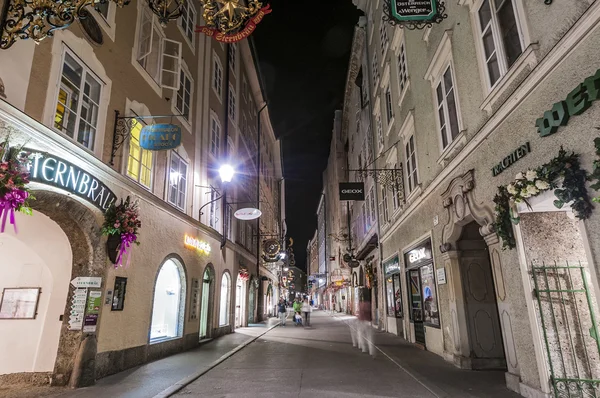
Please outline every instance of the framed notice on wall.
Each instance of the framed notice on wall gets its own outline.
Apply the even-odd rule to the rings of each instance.
[[[1,301],[0,302],[0,319],[35,319],[41,288],[37,287],[38,288],[4,288]]]

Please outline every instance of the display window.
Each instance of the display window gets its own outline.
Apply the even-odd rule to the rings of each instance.
[[[408,295],[410,302],[410,320],[415,323],[422,323],[428,326],[436,327],[440,328],[440,318],[437,297],[437,291],[435,277],[435,269],[432,255],[431,242],[429,239],[404,254],[405,263],[408,269],[407,273]]]
[[[183,329],[183,312],[185,304],[185,298],[184,285],[185,277],[179,264],[174,259],[168,259],[162,266],[158,275],[155,286],[150,335],[150,341],[155,342],[166,339],[181,337]]]
[[[400,278],[400,274],[394,274],[386,278],[387,311],[388,315],[389,316],[401,318],[403,315],[403,310],[401,289]]]

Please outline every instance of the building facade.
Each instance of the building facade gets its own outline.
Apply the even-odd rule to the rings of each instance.
[[[36,155],[32,169],[33,215],[15,214],[18,231],[10,226],[1,235],[0,286],[5,292],[29,286],[37,291],[35,316],[16,323],[0,318],[0,350],[15,361],[0,364],[0,380],[17,380],[77,386],[157,358],[197,346],[200,340],[217,337],[268,316],[269,297],[277,286],[277,278],[258,260],[264,235],[281,236],[285,209],[280,147],[270,123],[252,42],[244,41],[228,46],[194,33],[195,24],[202,24],[200,2],[186,2],[184,16],[163,28],[144,2],[135,1],[118,11],[112,2],[90,15],[100,30],[89,30],[89,23],[77,23],[36,45],[30,41],[18,41],[9,50],[0,50],[0,76],[4,89],[0,107],[0,138],[10,137],[11,146],[24,145]],[[110,259],[113,250],[101,230],[106,210],[112,202],[128,197],[138,203],[141,223],[138,246],[133,246],[124,267],[115,267]],[[170,151],[149,151],[140,145],[142,127],[158,123],[174,124],[181,128],[181,145]],[[243,221],[233,218],[235,210],[258,206],[264,215],[260,221]],[[228,162],[237,170],[232,182],[224,185],[218,177],[218,168]],[[75,361],[81,354],[94,361]],[[10,311],[1,318],[19,317]]]
[[[495,2],[485,0],[445,2],[446,19],[423,30],[400,29],[383,21],[383,1],[358,0],[354,3],[367,15],[357,28],[364,37],[367,59],[356,73],[368,76],[368,97],[375,155],[373,170],[402,170],[397,189],[399,197],[381,195],[378,215],[380,252],[379,283],[385,283],[383,327],[461,367],[471,369],[505,369],[507,387],[527,397],[547,397],[566,390],[597,394],[599,348],[596,343],[598,282],[597,274],[600,213],[591,207],[584,194],[585,178],[574,189],[570,170],[574,167],[593,172],[596,158],[594,143],[597,134],[600,59],[593,55],[600,42],[600,1],[586,1],[577,3],[513,1]],[[540,175],[548,175],[548,165],[558,165],[560,178],[549,181],[558,191],[559,200]],[[599,196],[588,184],[589,197]],[[532,188],[517,190],[527,180]],[[517,201],[496,196],[504,192]]]

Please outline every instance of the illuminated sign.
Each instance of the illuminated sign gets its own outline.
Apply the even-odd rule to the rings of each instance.
[[[409,261],[412,263],[416,262],[427,257],[426,253],[425,252],[425,248],[420,248],[422,249],[417,249],[410,252],[409,255]]]
[[[397,273],[400,271],[399,258],[397,255],[384,262],[383,265],[384,271],[386,275]]]
[[[426,263],[430,262],[433,258],[432,250],[431,245],[431,241],[427,240],[422,244],[415,248],[409,251],[405,255],[405,264],[408,266],[419,266]]]
[[[91,203],[104,213],[116,199],[116,195],[103,183],[95,177],[82,169],[61,158],[42,152],[24,147],[23,151],[32,153],[32,160],[28,165],[29,179],[32,181],[60,188],[69,192]]]
[[[179,126],[171,124],[155,124],[153,125],[148,125],[143,127],[141,131],[139,140],[141,148],[153,151],[172,149],[177,148],[181,142],[181,129]]]
[[[193,237],[186,235],[184,235],[184,245],[189,248],[194,249],[200,252],[208,255],[211,251],[211,247],[210,246],[207,242],[201,241]]]

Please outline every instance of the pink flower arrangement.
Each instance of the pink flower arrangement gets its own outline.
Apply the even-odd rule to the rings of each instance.
[[[21,148],[11,148],[9,144],[9,137],[7,136],[0,146],[0,233],[5,232],[6,223],[8,219],[13,226],[16,234],[17,230],[15,215],[15,211],[19,211],[26,214],[31,215],[32,211],[28,201],[36,199],[30,193],[27,187],[29,183],[29,174],[27,167],[31,154],[23,151]]]
[[[129,195],[124,202],[122,198],[118,205],[112,204],[105,214],[105,220],[102,229],[103,235],[118,235],[121,241],[118,248],[119,252],[115,267],[123,266],[124,257],[127,256],[126,266],[128,266],[130,261],[130,253],[129,248],[134,243],[139,246],[140,242],[137,240],[138,230],[141,226],[141,222],[139,219],[139,210],[137,202],[131,202]]]

